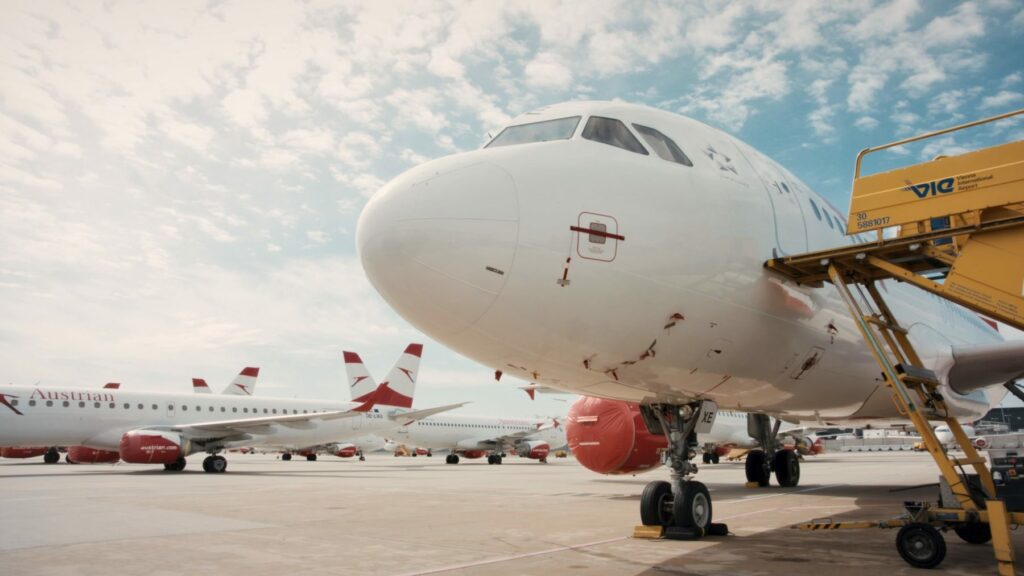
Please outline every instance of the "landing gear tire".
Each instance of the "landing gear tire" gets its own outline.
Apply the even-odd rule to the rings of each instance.
[[[767,465],[765,452],[758,450],[752,450],[747,455],[745,465],[746,477],[748,482],[757,482],[759,486],[764,487],[769,485],[770,475],[770,470]]]
[[[973,523],[957,525],[953,527],[954,532],[964,541],[971,544],[984,544],[990,541],[992,537],[990,524]]]
[[[428,449],[426,455],[428,457],[432,457],[432,451]]]
[[[712,508],[711,497],[705,485],[697,481],[688,481],[683,484],[683,493],[674,499],[672,506],[673,525],[690,528],[699,528],[704,535],[708,532],[712,517]]]
[[[673,514],[673,498],[670,483],[665,481],[655,481],[647,484],[644,489],[641,496],[641,521],[643,525],[654,526],[672,526]]]
[[[502,464],[502,456],[499,454],[488,455],[488,464],[497,465]]]
[[[164,464],[165,471],[179,472],[185,469],[186,465],[186,461],[184,457],[179,457],[175,462],[171,463]]]
[[[778,484],[783,487],[794,487],[799,484],[800,476],[800,464],[798,456],[794,451],[786,450],[780,450],[775,453],[774,462],[774,471]]]
[[[44,455],[44,462],[47,464],[54,464],[60,462],[60,457],[59,452],[54,448],[50,448]]]
[[[306,460],[309,461],[316,461],[317,459],[317,455],[315,454],[310,454],[306,455]]]
[[[928,524],[920,523],[911,523],[902,527],[897,536],[896,543],[898,552],[905,562],[916,568],[929,569],[938,566],[942,561],[946,553],[946,545],[942,536],[937,529]]]
[[[455,458],[457,457],[453,454],[447,454],[445,460],[446,464],[455,464],[456,462]]]
[[[711,454],[705,451],[702,455],[702,462],[705,464],[710,464],[711,462]]]
[[[720,456],[716,453],[712,453],[711,456],[711,464],[718,464],[720,461]]]
[[[289,453],[285,453],[281,455],[281,460],[285,461],[289,461],[292,459],[292,455]]]
[[[211,455],[204,459],[203,466],[204,471],[208,473],[222,473],[226,471],[227,466],[227,462],[225,458],[221,456]]]

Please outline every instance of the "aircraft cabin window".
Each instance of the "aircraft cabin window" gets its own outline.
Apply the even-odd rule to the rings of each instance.
[[[692,167],[692,162],[681,150],[674,141],[659,131],[655,129],[637,124],[633,124],[633,126],[652,150],[662,159],[679,164]]]
[[[597,116],[591,116],[588,121],[582,133],[583,138],[621,148],[639,154],[648,155],[648,153],[636,138],[621,121],[614,119]]]
[[[47,400],[46,405],[47,407],[51,407],[53,406],[53,402],[51,400]]]
[[[84,401],[80,401],[78,405],[79,405],[80,408],[84,408],[85,407],[85,403]]]
[[[186,405],[182,405],[182,409],[183,411],[187,411],[188,410],[188,406]]]
[[[156,404],[152,404],[152,409],[154,410],[158,410],[158,405]]]
[[[143,408],[144,410],[144,405],[141,403],[138,404],[138,409],[142,410]]]
[[[34,400],[29,400],[29,406],[32,407],[36,406],[36,401]]]
[[[818,207],[814,201],[813,200],[813,199],[808,198],[809,201],[815,215],[818,220],[821,221],[822,217]]]
[[[487,148],[559,140],[567,140],[572,137],[580,120],[580,116],[564,118],[506,127],[484,147]]]
[[[19,405],[19,401],[15,399],[11,399],[10,404],[13,406],[17,406]]]

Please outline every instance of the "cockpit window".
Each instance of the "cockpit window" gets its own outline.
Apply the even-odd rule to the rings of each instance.
[[[648,153],[636,138],[620,120],[596,116],[591,116],[588,121],[582,133],[583,138],[607,144],[640,154],[648,155]]]
[[[636,124],[632,125],[645,141],[650,148],[662,159],[687,166],[693,166],[691,161],[674,142],[674,141],[656,129]]]
[[[486,145],[485,148],[559,140],[566,140],[572,137],[581,118],[580,116],[538,122],[507,127]]]

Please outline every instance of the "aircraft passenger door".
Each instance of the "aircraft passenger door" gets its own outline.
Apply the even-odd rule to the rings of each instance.
[[[777,251],[779,256],[805,252],[808,247],[806,225],[800,199],[795,185],[790,183],[784,174],[767,159],[756,155],[753,160],[757,174],[760,178],[768,196],[772,208]]]
[[[175,416],[175,403],[173,402],[168,402],[166,412],[166,416],[173,419]]]

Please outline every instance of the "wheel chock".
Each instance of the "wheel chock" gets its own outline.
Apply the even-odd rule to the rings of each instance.
[[[707,536],[726,536],[729,534],[729,530],[727,524],[721,523],[711,523],[708,527]]]
[[[760,484],[758,482],[754,481],[749,481],[745,483],[744,487],[747,488],[759,488]]]
[[[652,539],[659,539],[663,537],[664,533],[664,526],[658,526],[638,525],[634,527],[633,538]]]
[[[705,534],[704,529],[697,527],[681,527],[671,526],[664,529],[664,538],[672,540],[700,540]]]

